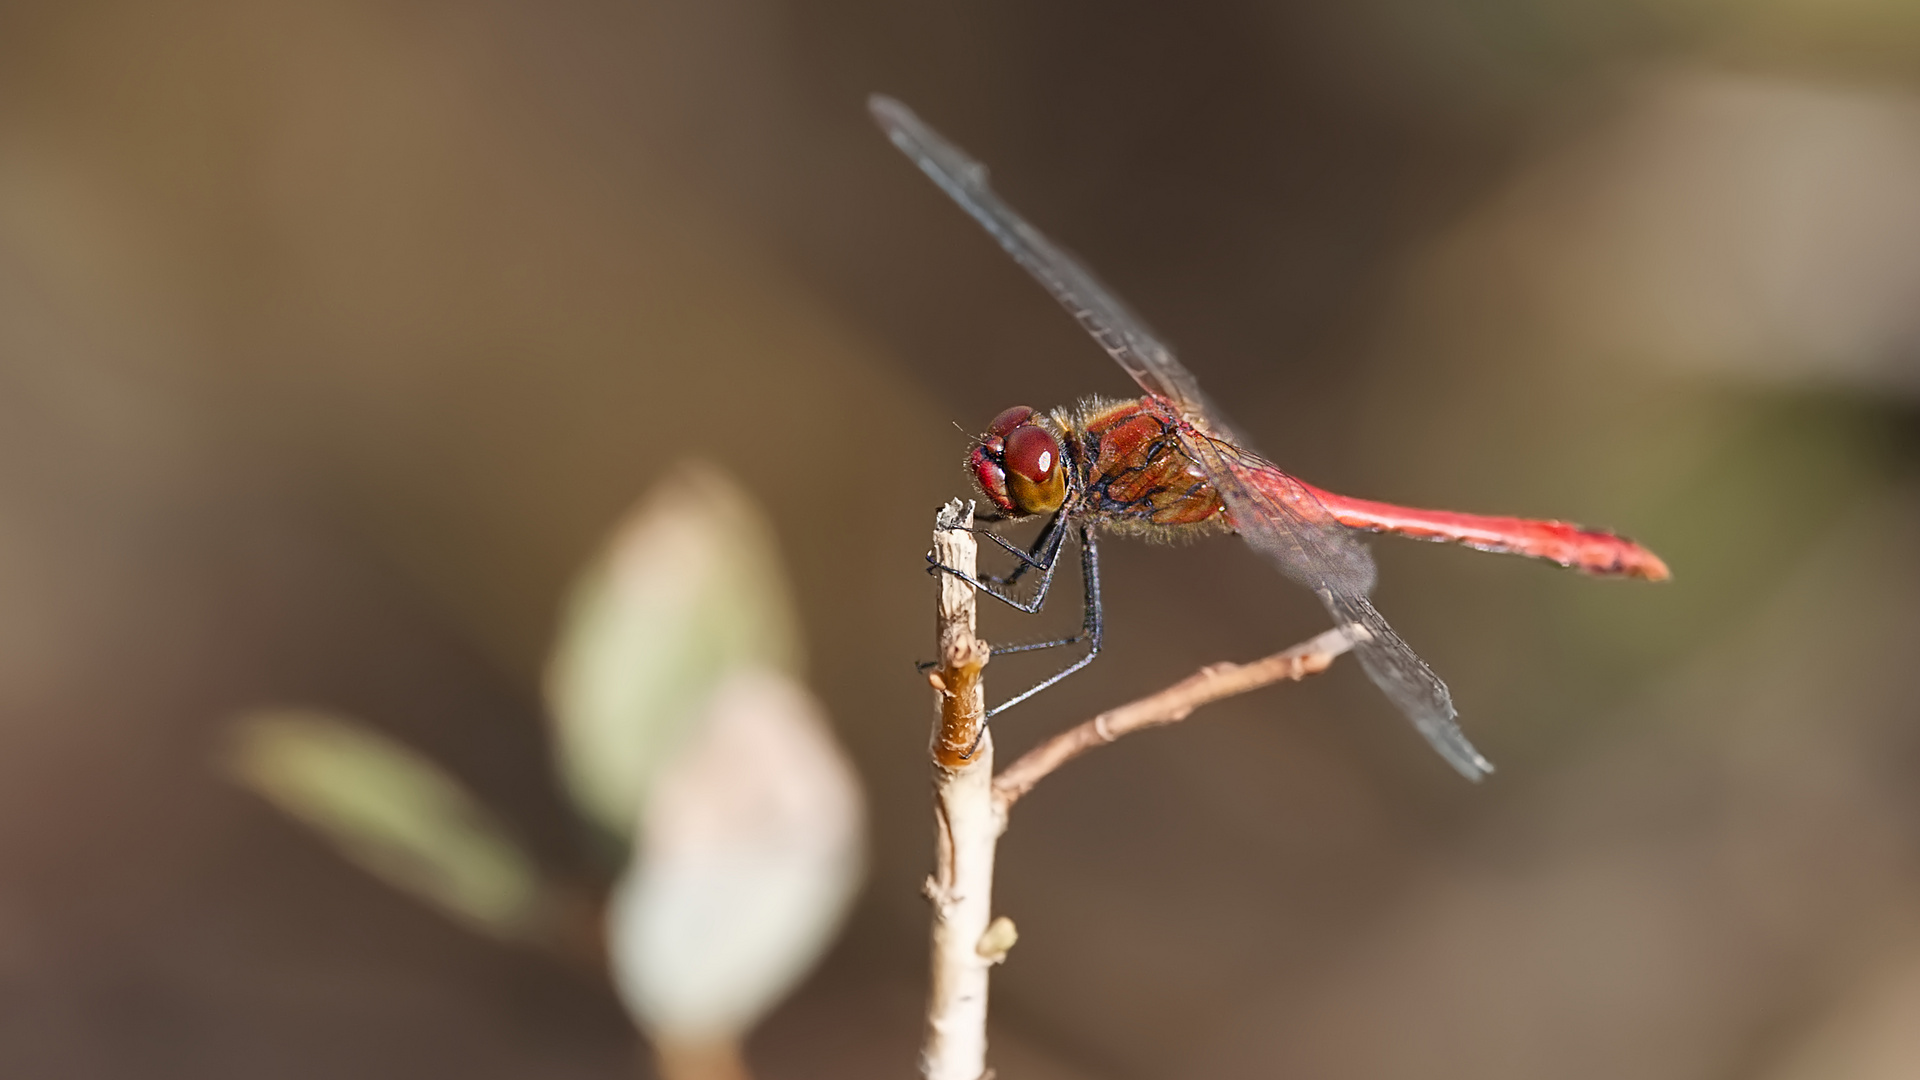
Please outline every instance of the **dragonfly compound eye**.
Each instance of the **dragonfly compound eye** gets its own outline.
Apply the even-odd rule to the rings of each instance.
[[[1035,410],[1027,406],[1015,406],[1004,411],[996,416],[987,428],[987,436],[989,440],[1003,439],[1017,427],[1027,422],[1034,415]]]
[[[985,495],[1003,512],[1017,516],[1052,512],[1065,503],[1066,475],[1059,439],[1047,429],[1029,421],[1038,414],[1031,407],[1019,406],[1004,411],[995,418],[969,456],[968,465]]]
[[[1015,509],[1024,514],[1050,513],[1064,505],[1066,494],[1066,472],[1061,443],[1051,431],[1030,423],[1021,423],[1006,434],[1003,461],[1007,494]]]

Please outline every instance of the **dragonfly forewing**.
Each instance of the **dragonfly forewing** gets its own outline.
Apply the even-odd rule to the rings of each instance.
[[[1367,598],[1374,581],[1374,563],[1366,548],[1333,517],[1306,487],[1275,467],[1231,445],[1187,431],[1182,440],[1207,472],[1227,511],[1233,528],[1251,547],[1270,558],[1285,575],[1311,589],[1354,644],[1353,652],[1372,682],[1407,716],[1433,748],[1461,774],[1476,781],[1494,769],[1461,731],[1448,687],[1398,635]]]
[[[1305,486],[1250,452],[1200,391],[1197,381],[1147,325],[1073,256],[1049,240],[991,191],[986,168],[923,123],[909,108],[881,94],[869,98],[869,110],[894,144],[989,233],[1012,258],[1027,270],[1149,395],[1149,401],[1179,428],[1181,446],[1207,473],[1235,530],[1290,578],[1311,588],[1355,644],[1355,653],[1372,681],[1406,714],[1440,754],[1465,776],[1476,779],[1492,769],[1460,731],[1446,686],[1394,632],[1366,597],[1374,582],[1373,559]]]
[[[1196,381],[1147,325],[1070,253],[1058,246],[999,198],[989,185],[987,168],[923,123],[913,111],[890,97],[876,94],[869,98],[869,110],[891,141],[950,197],[976,220],[1017,263],[1027,270],[1148,393],[1170,400],[1191,417],[1207,416],[1207,406]]]

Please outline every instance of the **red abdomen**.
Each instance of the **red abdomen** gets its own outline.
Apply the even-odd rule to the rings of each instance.
[[[1648,549],[1624,537],[1563,522],[1418,509],[1347,497],[1297,482],[1316,497],[1335,519],[1350,528],[1389,533],[1416,539],[1458,543],[1481,550],[1525,555],[1545,559],[1595,575],[1636,577],[1654,581],[1666,580],[1671,574],[1664,562]]]

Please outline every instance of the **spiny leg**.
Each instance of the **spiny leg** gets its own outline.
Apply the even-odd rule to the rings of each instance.
[[[1026,614],[1035,614],[1041,610],[1049,591],[1063,541],[1068,531],[1060,513],[1055,513],[1036,540],[1033,555],[1025,553],[990,531],[977,530],[1021,558],[1022,565],[1004,579],[980,578],[936,562],[929,552],[929,573],[944,572],[963,580],[980,591]],[[1020,576],[1029,565],[1041,571],[1040,584],[1031,598],[1023,601],[1001,591],[998,585],[1010,584]]]
[[[1015,568],[1008,575],[979,575],[982,580],[996,586],[1011,586],[1030,569],[1046,570],[1057,556],[1066,529],[1060,513],[1050,517],[1027,550],[1022,549],[991,529],[975,528],[971,530],[976,536],[983,536],[1017,560]]]
[[[1066,667],[1024,691],[988,710],[985,716],[989,718],[1051,687],[1090,664],[1102,648],[1104,615],[1100,584],[1098,551],[1092,526],[1083,524],[1078,531],[1081,549],[1085,597],[1082,631],[1074,637],[1055,642],[998,651],[1023,651],[1085,640],[1088,651]]]
[[[1091,663],[1100,651],[1103,637],[1103,610],[1099,581],[1098,553],[1091,525],[1082,525],[1079,530],[1085,591],[1085,605],[1081,637],[1087,641],[1088,652],[1070,665],[1017,695],[986,711],[978,735],[964,756],[970,758],[976,751],[987,730],[987,722],[994,716],[1052,686]]]
[[[992,531],[985,529],[970,529],[976,535],[984,535],[1019,559],[1020,563],[1012,573],[1003,577],[986,575],[971,576],[937,562],[930,551],[927,556],[929,573],[947,573],[971,585],[976,589],[1026,614],[1039,613],[1049,592],[1053,574],[1068,529],[1063,514],[1055,513],[1047,522],[1028,551],[1023,551]],[[1034,596],[1025,602],[1004,594],[999,587],[1013,584],[1030,567],[1041,571],[1041,580]],[[995,648],[996,653],[1020,652],[1078,642],[1077,636],[1053,642]],[[924,673],[939,665],[937,661],[916,662],[916,670]]]
[[[981,575],[981,580],[999,586],[1012,585],[1030,568],[1037,568],[1048,573],[1057,557],[1068,528],[1057,513],[1047,523],[1028,550],[1024,552],[996,533],[983,529],[974,530],[976,534],[983,535],[1020,560],[1014,570],[1004,577]],[[996,656],[1041,650],[1077,644],[1085,638],[1085,630],[1070,636],[1047,641],[995,646],[993,650]]]

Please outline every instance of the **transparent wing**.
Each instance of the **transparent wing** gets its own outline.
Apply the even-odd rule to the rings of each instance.
[[[1405,714],[1439,754],[1468,779],[1477,780],[1494,769],[1460,730],[1447,686],[1393,630],[1367,597],[1374,580],[1374,563],[1364,546],[1339,524],[1306,487],[1263,459],[1193,429],[1182,433],[1183,446],[1203,465],[1226,507],[1233,527],[1252,547],[1271,558],[1285,575],[1311,589],[1354,643],[1354,653],[1371,680]]]
[[[1192,420],[1213,420],[1195,379],[1138,317],[1073,256],[1056,245],[1001,200],[989,187],[987,169],[921,121],[909,108],[889,97],[876,94],[869,98],[869,111],[891,141],[998,241],[1002,248],[1043,285],[1146,392],[1168,399]]]
[[[1193,377],[1146,325],[1069,253],[1058,247],[998,198],[988,185],[986,168],[927,126],[906,106],[881,94],[869,98],[869,110],[893,143],[992,235],[1005,251],[1043,285],[1146,392],[1167,401],[1188,453],[1202,464],[1222,498],[1236,531],[1252,546],[1272,559],[1285,575],[1313,590],[1355,644],[1354,652],[1371,679],[1407,715],[1438,752],[1463,775],[1476,780],[1493,768],[1460,732],[1447,687],[1395,633],[1366,597],[1375,579],[1371,556],[1304,486],[1271,464],[1241,449],[1221,415],[1209,405]]]

